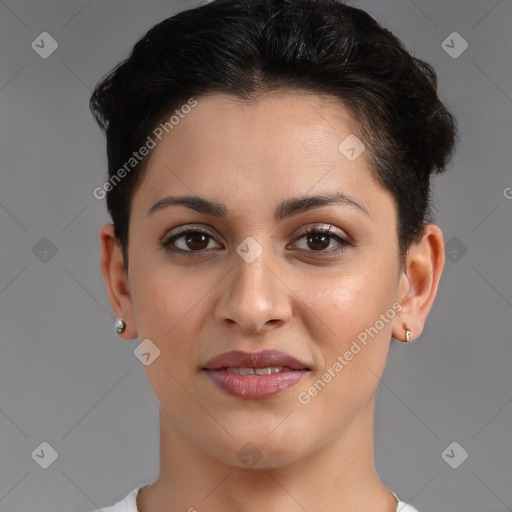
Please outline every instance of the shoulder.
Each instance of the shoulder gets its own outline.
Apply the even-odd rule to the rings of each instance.
[[[392,491],[390,491],[398,502],[396,512],[419,512],[415,508],[408,504],[400,500],[400,498]]]
[[[133,490],[124,498],[113,505],[109,507],[98,509],[91,512],[138,512],[136,502],[136,498],[141,487],[138,487]],[[415,508],[401,501],[397,497],[398,503],[396,512],[419,512]]]
[[[136,502],[136,498],[139,491],[141,487],[137,487],[129,493],[124,498],[113,505],[92,511],[93,512],[138,512]]]
[[[396,512],[418,512],[417,509],[416,509],[410,505],[401,501],[399,501],[397,507]]]

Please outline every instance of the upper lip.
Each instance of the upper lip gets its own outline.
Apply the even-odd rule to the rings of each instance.
[[[286,367],[295,370],[310,370],[305,363],[286,353],[275,350],[267,350],[256,352],[249,352],[238,350],[231,351],[219,354],[210,359],[203,368],[209,370],[217,370],[229,367],[255,368],[278,367]]]

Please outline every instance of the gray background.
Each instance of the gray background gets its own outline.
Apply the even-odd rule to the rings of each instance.
[[[153,481],[158,475],[158,404],[147,381],[143,366],[132,353],[137,343],[118,340],[99,267],[98,229],[107,219],[104,202],[95,199],[91,191],[102,184],[106,169],[105,142],[88,109],[89,93],[100,77],[126,56],[135,42],[155,23],[193,4],[189,1],[94,0],[50,1],[6,0],[0,3],[0,244],[0,508],[3,512],[28,511],[84,511],[115,503],[136,486]],[[437,220],[445,234],[449,254],[439,294],[422,337],[410,346],[395,342],[379,389],[376,422],[376,465],[383,482],[422,512],[500,512],[512,509],[512,392],[510,339],[512,311],[511,233],[512,207],[511,139],[512,110],[511,1],[371,0],[355,2],[393,30],[414,53],[436,65],[441,96],[458,118],[462,137],[452,169],[436,180]],[[43,60],[30,46],[41,32],[48,31],[60,46],[51,56]],[[30,455],[45,440],[58,452],[58,459],[47,469],[42,469]],[[440,455],[455,440],[470,454],[458,469],[452,469]],[[456,30],[470,45],[458,58],[452,58],[440,44]],[[454,461],[462,454],[459,448],[449,454]],[[461,49],[460,42],[447,40],[454,50]]]

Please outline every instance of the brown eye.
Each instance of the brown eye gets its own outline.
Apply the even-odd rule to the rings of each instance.
[[[187,247],[193,250],[201,250],[205,249],[208,245],[208,236],[203,233],[194,232],[184,237],[185,243]]]
[[[299,247],[300,250],[311,253],[319,253],[323,255],[333,255],[343,251],[352,244],[349,241],[336,234],[330,232],[330,226],[328,229],[322,228],[318,228],[308,229],[305,233],[298,237],[298,241],[304,240],[304,245],[307,247]],[[338,242],[333,247],[329,248],[332,241]]]
[[[315,251],[320,250],[320,251],[325,249],[329,246],[330,242],[330,238],[332,238],[332,235],[328,235],[322,232],[317,232],[312,234],[307,234],[305,238],[310,247]]]
[[[211,235],[205,231],[193,229],[187,229],[166,238],[161,242],[162,246],[167,250],[174,253],[180,253],[188,255],[196,255],[209,252],[209,249],[213,249],[210,245],[211,241],[215,241]]]

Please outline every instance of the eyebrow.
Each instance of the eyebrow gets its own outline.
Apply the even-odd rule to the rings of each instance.
[[[278,205],[274,213],[275,220],[279,221],[306,211],[328,205],[335,204],[352,207],[369,217],[368,211],[361,205],[353,199],[340,192],[333,192],[316,195],[293,198],[284,201]],[[211,200],[197,196],[190,195],[186,196],[171,196],[162,198],[152,205],[148,211],[148,216],[158,211],[164,210],[168,207],[177,205],[187,207],[201,213],[206,213],[221,218],[227,217],[228,211],[226,205],[215,200]]]

